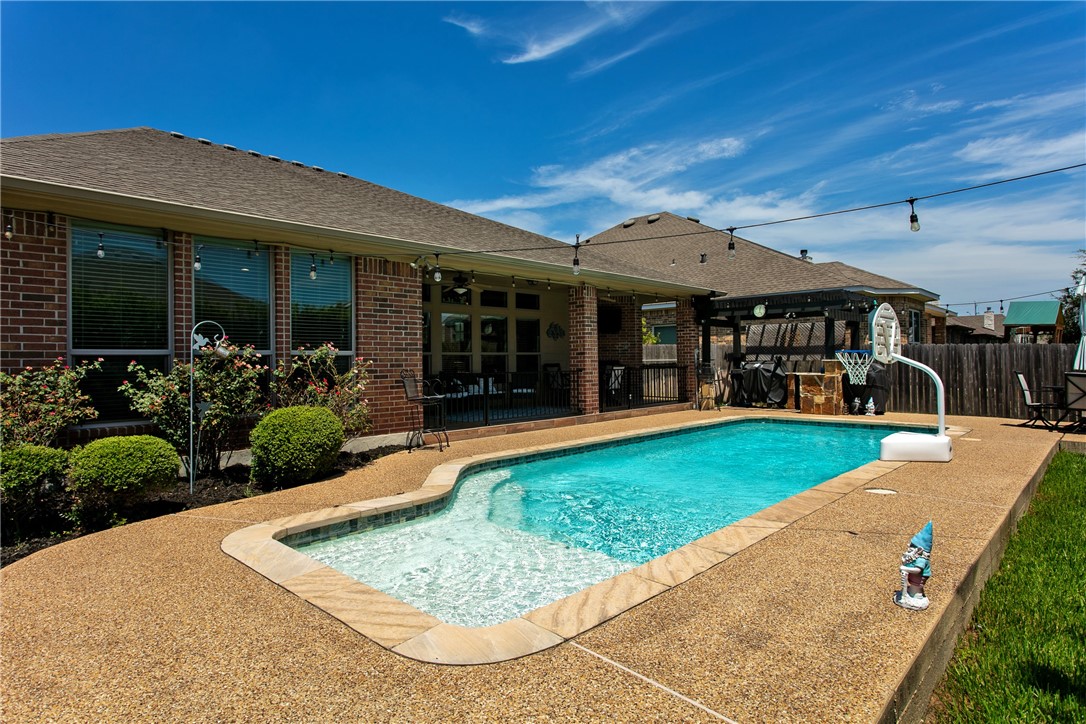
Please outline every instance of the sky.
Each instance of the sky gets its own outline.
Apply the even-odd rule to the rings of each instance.
[[[327,168],[572,243],[639,215],[670,211],[717,228],[751,225],[921,197],[1086,163],[1086,2],[802,2],[308,3],[0,2],[0,133],[3,137],[149,126]],[[1070,284],[1086,234],[1086,169],[1080,168],[916,202],[921,231],[909,232],[908,204],[741,230],[740,236],[793,255],[806,248],[816,262],[840,261],[935,292],[962,315],[1020,297],[1043,301]]]

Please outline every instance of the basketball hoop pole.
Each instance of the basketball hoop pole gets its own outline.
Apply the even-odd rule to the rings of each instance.
[[[945,435],[945,396],[943,384],[939,376],[933,369],[922,363],[905,357],[896,353],[892,353],[892,357],[895,361],[900,362],[925,372],[934,382],[936,387],[938,426],[938,430],[937,435]]]

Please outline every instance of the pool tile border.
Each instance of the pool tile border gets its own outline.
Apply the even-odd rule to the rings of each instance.
[[[517,658],[556,646],[706,571],[796,521],[908,463],[874,461],[822,483],[649,562],[511,620],[488,627],[471,628],[444,623],[406,603],[351,578],[293,549],[290,545],[345,535],[427,515],[446,506],[460,477],[467,472],[491,468],[530,457],[566,455],[599,446],[685,432],[693,428],[756,420],[797,421],[793,418],[758,415],[657,428],[463,458],[434,467],[421,488],[399,495],[344,504],[256,524],[231,533],[220,543],[223,552],[385,648],[409,658],[430,663],[458,665],[490,664]],[[867,421],[813,420],[805,417],[804,423],[848,425],[873,424]],[[961,436],[968,431],[963,428],[947,428],[950,436]],[[878,426],[916,426],[878,422]]]

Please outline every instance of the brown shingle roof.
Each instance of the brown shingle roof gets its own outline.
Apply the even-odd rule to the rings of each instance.
[[[270,156],[144,127],[83,133],[30,136],[2,139],[2,176],[148,199],[175,205],[262,218],[392,240],[402,240],[449,249],[490,252],[523,259],[553,263],[570,269],[573,255],[569,244],[346,175]],[[644,278],[637,267],[616,259],[604,271]]]
[[[675,277],[738,297],[794,292],[861,288],[866,289],[916,291],[914,286],[838,262],[813,264],[735,235],[736,255],[730,259],[727,248],[729,234],[708,227],[693,219],[664,212],[658,214],[636,217],[593,236],[588,247],[581,251],[582,258],[606,259],[608,263],[624,261],[645,269],[652,269],[663,278]],[[707,254],[706,264],[699,263],[701,253]]]
[[[589,245],[581,251],[582,257],[631,262],[638,266],[727,293],[730,297],[841,288],[844,280],[821,267],[736,236],[736,254],[734,259],[729,258],[727,247],[729,235],[690,219],[665,212],[636,218],[631,225],[620,224],[593,236]],[[707,254],[706,264],[699,263],[701,253]]]

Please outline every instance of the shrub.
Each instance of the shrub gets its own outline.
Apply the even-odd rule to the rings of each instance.
[[[289,362],[281,359],[273,373],[275,378],[275,397],[278,407],[317,406],[328,408],[340,419],[346,437],[356,437],[370,430],[368,401],[365,395],[368,378],[369,363],[360,358],[352,359],[350,368],[341,373],[335,366],[339,350],[328,342],[309,352],[304,347],[299,349]]]
[[[110,437],[97,440],[73,452],[68,488],[74,498],[71,519],[85,530],[99,528],[117,521],[120,509],[141,492],[171,486],[177,482],[180,459],[174,449],[163,439],[147,435]]]
[[[68,426],[97,418],[98,412],[89,404],[90,398],[79,391],[79,384],[89,371],[101,369],[101,358],[93,362],[85,361],[73,368],[65,364],[63,358],[58,358],[54,363],[36,370],[29,366],[14,376],[0,371],[0,409],[4,445],[30,444],[48,446],[54,442],[58,434]]]
[[[229,447],[231,436],[246,419],[259,415],[264,407],[260,381],[267,367],[260,364],[260,355],[250,346],[242,347],[226,346],[229,354],[226,358],[219,357],[207,346],[196,357],[193,365],[197,404],[194,414],[194,440],[197,476],[219,473],[221,456]],[[119,389],[128,399],[132,410],[149,419],[156,425],[160,433],[189,464],[189,422],[190,366],[177,360],[168,373],[145,368],[133,361],[127,369],[135,381],[125,380]]]
[[[251,436],[251,479],[258,484],[278,487],[303,483],[329,472],[334,466],[344,442],[343,426],[335,414],[323,407],[299,406],[279,409],[268,414],[256,427]]]
[[[61,522],[63,483],[67,474],[69,458],[68,451],[30,444],[6,448],[0,456],[0,531],[4,543],[9,544],[28,538],[51,533],[54,527]]]

